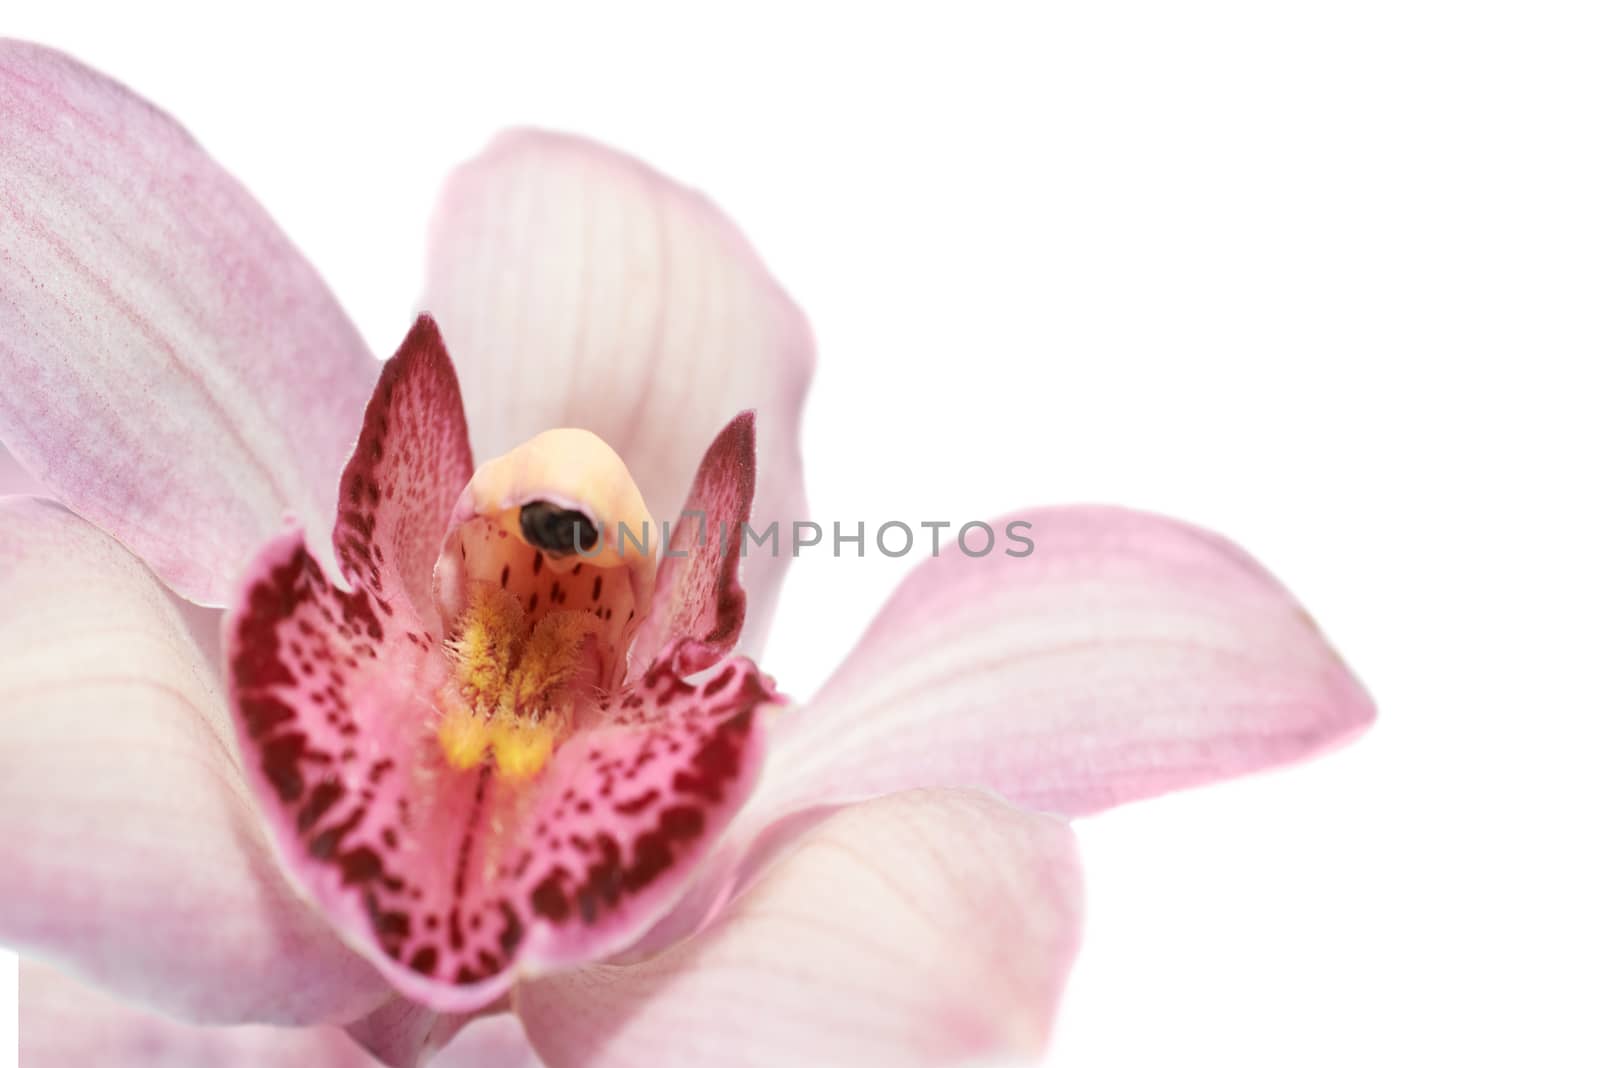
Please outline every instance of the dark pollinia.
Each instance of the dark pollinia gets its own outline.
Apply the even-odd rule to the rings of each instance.
[[[579,550],[586,552],[593,550],[600,537],[593,522],[580,511],[563,508],[549,501],[534,501],[523,505],[520,511],[520,526],[523,537],[529,544],[554,556],[565,556]]]

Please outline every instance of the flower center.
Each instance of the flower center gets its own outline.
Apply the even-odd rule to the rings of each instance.
[[[440,695],[444,713],[438,736],[447,761],[459,770],[475,767],[491,752],[501,774],[518,779],[536,773],[572,727],[574,707],[573,683],[585,665],[584,651],[600,633],[601,621],[585,611],[551,610],[531,624],[520,600],[502,589],[482,586],[473,592],[454,636],[445,645],[454,666],[453,678]]]
[[[522,779],[539,773],[565,738],[583,726],[598,697],[625,676],[627,648],[649,609],[656,568],[654,546],[637,542],[650,529],[642,498],[621,460],[599,438],[582,431],[556,429],[479,468],[459,500],[435,570],[435,595],[446,638],[443,647],[451,672],[437,694],[439,744],[446,763],[460,771],[477,767],[490,757],[501,775]]]

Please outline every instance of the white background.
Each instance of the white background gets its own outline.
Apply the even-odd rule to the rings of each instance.
[[[814,515],[823,520],[979,518],[1024,505],[1099,499],[1166,511],[1227,532],[1295,589],[1379,700],[1380,726],[1357,746],[1314,766],[1138,806],[1081,824],[1091,897],[1087,941],[1058,1026],[1052,1065],[1595,1064],[1599,950],[1595,791],[1600,523],[1595,502],[1600,183],[1596,25],[1571,7],[1530,3],[1123,3],[990,7],[980,19],[916,8],[652,11],[570,4],[500,11],[435,3],[417,18],[277,4],[161,15],[142,5],[7,7],[5,31],[56,44],[126,81],[179,117],[256,193],[325,274],[377,351],[390,352],[410,320],[431,196],[448,168],[514,121],[574,129],[627,148],[715,196],[743,226],[814,322],[821,353],[804,436]],[[816,559],[794,568],[766,664],[792,694],[812,693],[911,561]]]

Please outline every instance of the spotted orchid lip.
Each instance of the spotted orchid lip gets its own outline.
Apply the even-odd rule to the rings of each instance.
[[[735,568],[670,570],[657,603],[655,556],[556,559],[520,537],[519,503],[534,498],[636,520],[643,505],[614,452],[584,432],[554,431],[472,473],[454,374],[435,325],[424,317],[383,371],[344,481],[335,541],[350,592],[334,587],[295,533],[270,542],[251,570],[229,629],[230,691],[253,777],[287,867],[357,947],[405,994],[443,1010],[469,1011],[502,994],[516,978],[583,961],[628,943],[670,906],[690,869],[751,791],[764,751],[765,711],[779,699],[753,662],[733,657],[694,684],[684,681],[683,666],[712,666],[705,650],[730,648],[743,606]],[[753,483],[748,416],[714,445],[696,490],[734,518],[747,517]],[[626,671],[635,633],[660,611],[640,654],[651,658],[636,674]],[[443,546],[428,566],[424,546]]]

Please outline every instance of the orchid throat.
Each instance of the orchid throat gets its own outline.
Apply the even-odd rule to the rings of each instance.
[[[620,457],[596,435],[577,428],[547,431],[479,468],[458,501],[435,574],[436,595],[451,672],[437,694],[439,744],[446,763],[461,770],[483,765],[512,780],[535,776],[566,737],[581,726],[598,700],[621,683],[633,634],[646,615],[655,585],[656,559],[648,550],[607,535],[607,530],[644,529],[650,520],[642,496]]]

